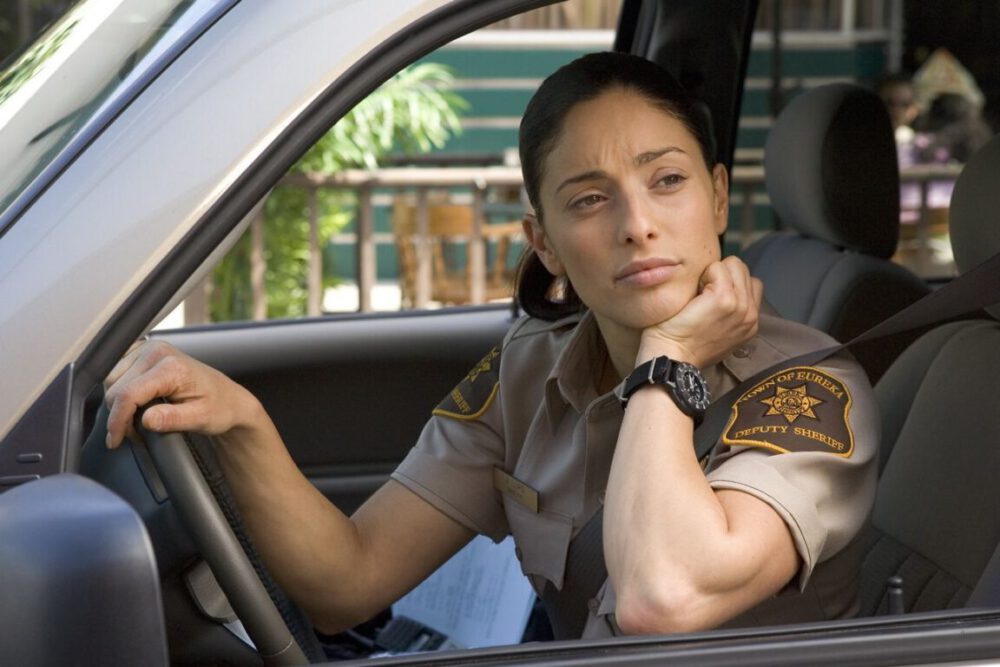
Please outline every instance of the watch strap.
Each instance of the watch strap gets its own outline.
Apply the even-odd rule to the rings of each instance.
[[[666,385],[674,362],[668,356],[660,356],[649,360],[637,366],[624,382],[619,398],[623,406],[627,405],[630,398],[636,391],[645,386],[656,384]]]
[[[681,412],[693,419],[696,426],[700,424],[710,400],[708,388],[698,369],[690,364],[675,361],[665,356],[660,356],[640,364],[629,376],[621,386],[619,398],[623,407],[627,406],[630,397],[641,388],[650,385],[661,385]]]

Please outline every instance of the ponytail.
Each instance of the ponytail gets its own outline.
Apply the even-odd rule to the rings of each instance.
[[[520,258],[515,279],[515,294],[517,303],[527,314],[540,319],[553,321],[584,310],[584,305],[568,280],[560,280],[548,271],[533,249],[528,246]]]

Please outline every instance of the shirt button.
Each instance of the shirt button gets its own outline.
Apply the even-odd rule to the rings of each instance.
[[[597,615],[600,605],[600,601],[595,598],[591,598],[588,602],[588,609],[592,615]]]
[[[740,359],[744,359],[749,357],[751,352],[751,348],[747,347],[739,347],[733,350],[733,356]]]

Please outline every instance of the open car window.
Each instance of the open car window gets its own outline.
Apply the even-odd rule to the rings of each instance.
[[[545,76],[583,53],[612,49],[620,1],[581,10],[586,2],[539,9],[490,25],[434,50],[391,77],[333,126],[274,186],[229,254],[211,269],[180,305],[160,321],[157,328],[308,317],[359,312],[395,312],[510,303],[514,276],[524,245],[521,222],[528,205],[522,186],[516,135],[524,105]]]

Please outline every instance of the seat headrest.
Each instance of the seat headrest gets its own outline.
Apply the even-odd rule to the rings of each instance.
[[[765,180],[772,206],[785,225],[805,235],[866,254],[888,259],[895,252],[899,231],[899,179],[895,141],[888,114],[882,101],[875,93],[857,85],[838,83],[812,89],[793,99],[774,122],[765,146]]]
[[[996,135],[975,153],[965,165],[955,184],[950,204],[949,217],[949,231],[955,262],[960,273],[964,273],[1000,251],[1000,223],[997,219],[1000,214],[1000,135]],[[1000,309],[994,308],[990,312],[996,316]]]

